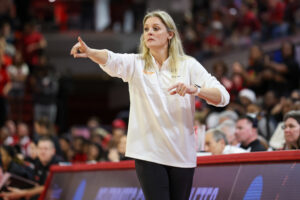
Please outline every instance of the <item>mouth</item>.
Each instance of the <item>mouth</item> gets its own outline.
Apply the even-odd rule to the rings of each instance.
[[[154,39],[150,38],[146,41],[149,42],[154,41]]]

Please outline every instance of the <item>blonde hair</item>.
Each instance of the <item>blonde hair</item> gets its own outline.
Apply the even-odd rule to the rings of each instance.
[[[146,20],[151,17],[158,17],[166,27],[168,32],[169,31],[173,32],[173,37],[169,40],[168,49],[169,61],[171,69],[172,75],[177,74],[177,72],[179,64],[179,60],[183,58],[185,55],[182,45],[180,37],[175,24],[173,20],[169,14],[167,12],[159,10],[156,10],[151,12],[147,13],[143,20],[143,25],[145,25]],[[140,41],[140,51],[142,58],[145,62],[145,71],[147,71],[152,68],[153,68],[153,64],[149,49],[146,45],[144,41],[144,32],[141,36]]]

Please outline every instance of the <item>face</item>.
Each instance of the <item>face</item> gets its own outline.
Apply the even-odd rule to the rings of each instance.
[[[8,165],[11,161],[12,159],[6,151],[2,148],[0,150],[1,156],[1,160],[3,165]]]
[[[257,46],[253,46],[252,48],[251,46],[250,53],[250,57],[255,60],[260,59],[262,54],[260,48]]]
[[[283,57],[287,57],[291,56],[293,52],[292,45],[289,43],[285,42],[282,46],[282,51]]]
[[[242,143],[247,141],[249,136],[251,133],[253,129],[252,124],[246,119],[240,119],[242,120],[238,120],[236,124],[236,129],[235,134],[237,141]]]
[[[117,147],[119,152],[122,154],[125,154],[126,148],[126,146],[127,136],[122,136],[120,139],[120,140]]]
[[[288,118],[284,123],[284,133],[285,139],[287,144],[296,144],[298,139],[300,135],[300,124],[293,118]]]
[[[23,137],[28,135],[29,133],[28,132],[28,128],[26,124],[22,123],[21,123],[17,125],[17,132],[19,136],[19,137]]]
[[[149,17],[145,22],[144,26],[144,30],[143,34],[144,38],[144,41],[146,45],[149,49],[154,49],[158,48],[167,47],[168,45],[168,40],[172,38],[173,34],[172,32],[168,32],[166,27],[160,19],[161,18],[155,17]]]
[[[222,154],[223,150],[224,150],[225,144],[223,140],[221,140],[217,142],[215,140],[212,133],[210,132],[208,132],[205,137],[205,151],[207,152],[211,152],[213,156],[214,155],[218,155]]]
[[[46,164],[50,162],[52,158],[55,154],[55,149],[52,142],[50,141],[39,141],[38,144],[37,149],[38,157],[41,162],[41,163]]]

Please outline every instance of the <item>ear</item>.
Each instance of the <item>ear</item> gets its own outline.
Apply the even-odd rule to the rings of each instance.
[[[174,36],[174,32],[173,31],[169,31],[168,34],[169,34],[168,38],[169,40],[173,38]]]

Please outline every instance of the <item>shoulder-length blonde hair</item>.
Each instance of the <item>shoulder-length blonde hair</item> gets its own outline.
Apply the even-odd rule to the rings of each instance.
[[[180,37],[173,19],[172,18],[167,12],[159,10],[155,10],[157,11],[153,11],[146,14],[143,20],[143,26],[148,18],[153,17],[158,17],[166,27],[168,32],[169,31],[173,32],[173,37],[169,40],[168,44],[168,48],[169,62],[172,74],[177,74],[177,72],[179,64],[179,60],[183,58],[185,55],[182,45]],[[148,47],[146,45],[144,39],[144,32],[141,36],[140,41],[140,51],[142,58],[145,62],[145,70],[147,71],[153,67],[153,63],[150,55],[150,51]]]

